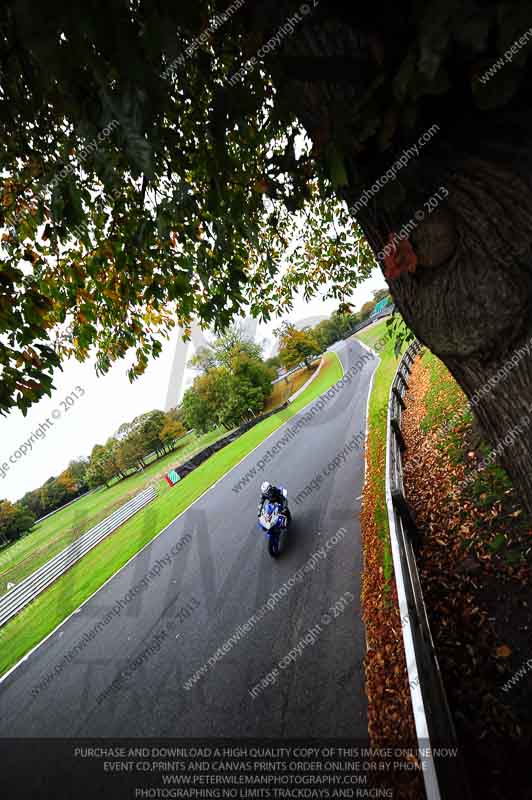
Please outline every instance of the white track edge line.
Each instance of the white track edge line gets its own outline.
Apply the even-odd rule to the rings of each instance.
[[[127,561],[73,611],[64,619],[43,639],[29,651],[5,673],[0,678],[0,686],[9,675],[13,672],[22,664],[40,647],[60,629],[71,617],[80,612],[84,605],[87,603],[117,575],[123,570],[141,553],[157,539],[196,503],[200,500],[220,482],[226,478],[235,469],[250,455],[267,441],[272,436],[280,430],[283,426],[288,424],[292,418],[300,414],[310,405],[318,400],[325,392],[314,398],[301,409],[293,414],[290,419],[283,423],[264,439],[227,472],[219,478],[209,487],[185,509],[180,513]],[[339,356],[334,353],[342,369],[342,378],[345,374],[345,370],[342,362]]]

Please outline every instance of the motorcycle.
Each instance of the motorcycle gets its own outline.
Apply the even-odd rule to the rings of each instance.
[[[285,548],[291,516],[287,506],[283,507],[280,503],[266,500],[263,505],[257,524],[263,531],[268,538],[268,552],[273,558],[277,558]],[[287,490],[282,487],[280,487],[284,497],[287,498]]]

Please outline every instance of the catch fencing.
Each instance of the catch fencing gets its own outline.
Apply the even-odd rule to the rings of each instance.
[[[430,749],[429,755],[423,758],[423,776],[428,800],[470,800],[471,795],[463,762],[459,754],[454,758],[445,757],[447,748],[458,748],[455,729],[448,703],[431,633],[415,556],[419,535],[415,519],[405,496],[402,459],[405,443],[401,430],[402,414],[405,408],[404,396],[408,388],[408,379],[415,356],[421,351],[421,344],[416,340],[408,348],[401,359],[391,387],[388,411],[386,475],[386,493],[391,544],[411,697],[419,748]]]
[[[156,497],[156,490],[154,486],[150,486],[134,497],[47,562],[12,589],[0,599],[0,627],[4,625],[31,602],[97,545]]]

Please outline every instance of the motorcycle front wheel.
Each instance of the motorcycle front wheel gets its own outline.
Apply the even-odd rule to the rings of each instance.
[[[272,558],[276,558],[280,555],[279,542],[279,535],[270,535],[268,543],[268,552]]]

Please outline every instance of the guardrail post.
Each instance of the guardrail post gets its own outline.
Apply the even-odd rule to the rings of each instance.
[[[396,386],[392,387],[392,392],[399,404],[402,409],[405,410],[406,408],[403,398]]]
[[[394,416],[391,416],[390,423],[393,430],[397,439],[401,451],[404,451],[406,449],[406,445],[400,426],[398,419]]]
[[[405,392],[409,389],[409,385],[407,381],[401,371],[398,371],[397,376],[398,378],[402,383],[404,387]]]
[[[403,522],[405,528],[414,546],[417,547],[421,541],[421,537],[414,513],[403,492],[398,490],[392,491],[392,500]]]

